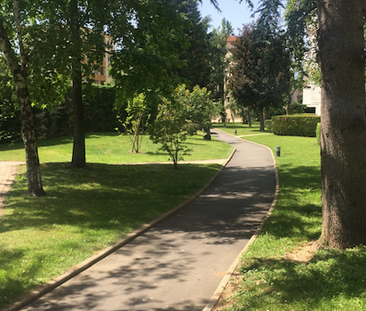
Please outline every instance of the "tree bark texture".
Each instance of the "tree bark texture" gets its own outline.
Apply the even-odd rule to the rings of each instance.
[[[81,64],[82,60],[80,30],[78,4],[78,0],[73,0],[71,3],[71,19],[70,21],[71,33],[73,44],[72,56],[73,62],[72,74],[73,88],[72,96],[73,108],[73,126],[74,136],[73,143],[72,166],[76,168],[82,168],[86,166],[85,136],[84,123],[84,115],[82,93],[82,71]]]
[[[20,113],[21,125],[22,133],[21,134],[25,149],[26,158],[27,174],[28,190],[31,196],[40,196],[45,194],[42,184],[40,169],[38,152],[36,140],[36,136],[33,121],[33,116],[31,110],[31,103],[29,99],[29,94],[24,73],[22,74],[18,73],[15,77],[15,87],[18,99]]]
[[[249,107],[248,106],[247,111],[248,123],[248,127],[252,127],[251,116],[251,112]]]
[[[15,90],[17,95],[20,113],[21,125],[21,134],[25,149],[27,172],[28,192],[33,196],[40,196],[45,194],[42,184],[40,169],[39,164],[39,159],[34,125],[33,122],[33,117],[31,109],[31,103],[29,97],[29,93],[27,85],[26,72],[25,64],[19,65],[17,57],[13,50],[5,29],[1,21],[0,22],[0,47],[5,56],[8,65],[14,80]]]
[[[259,112],[260,126],[260,131],[264,131],[264,125],[265,115],[264,108],[260,108]]]
[[[80,75],[76,75],[73,80],[73,93],[72,97],[73,107],[73,129],[74,133],[73,146],[72,162],[72,166],[76,168],[82,168],[86,166],[85,138],[84,125],[84,117],[82,95],[82,84],[81,69],[80,71]]]
[[[322,238],[331,247],[343,249],[361,244],[366,244],[366,131],[365,108],[365,59],[363,29],[362,1],[356,0],[318,0],[319,28],[318,32],[319,54],[322,76],[322,90],[321,99],[322,103],[321,118],[321,165],[322,187],[322,205],[323,215]]]

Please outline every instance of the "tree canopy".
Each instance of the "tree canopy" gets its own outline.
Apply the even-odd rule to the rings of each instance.
[[[286,38],[284,34],[273,27],[272,20],[263,18],[263,24],[259,24],[260,18],[257,24],[248,25],[244,26],[242,33],[234,43],[231,50],[232,56],[232,64],[230,67],[230,73],[228,81],[229,90],[238,104],[260,112],[261,120],[261,130],[264,130],[264,119],[263,112],[265,108],[276,107],[282,106],[285,98],[289,94],[291,77],[290,68],[291,60],[288,52],[286,48]]]

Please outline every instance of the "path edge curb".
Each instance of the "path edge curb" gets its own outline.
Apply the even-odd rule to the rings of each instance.
[[[275,189],[274,198],[271,204],[271,206],[267,214],[264,218],[254,234],[247,243],[231,265],[211,298],[202,311],[212,311],[215,306],[219,300],[228,283],[229,282],[240,263],[240,259],[245,252],[246,252],[250,245],[254,243],[261,231],[263,227],[265,222],[270,216],[276,205],[278,200],[279,189],[279,180],[276,160],[273,151],[267,146],[257,143],[249,141],[237,136],[235,136],[229,133],[225,132],[225,133],[234,137],[245,141],[249,143],[255,144],[265,148],[270,151],[271,155],[272,155],[275,173],[276,186]],[[220,131],[220,129],[214,129]]]
[[[143,225],[138,229],[131,232],[114,244],[100,251],[96,254],[70,268],[63,274],[42,285],[36,289],[27,294],[20,300],[14,303],[8,307],[0,310],[1,311],[17,311],[35,301],[51,291],[92,266],[117,250],[127,244],[153,227],[170,216],[178,211],[200,195],[210,186],[226,166],[236,152],[235,146],[233,150],[221,167],[203,188],[202,188],[193,196],[171,210],[165,213],[149,223]]]

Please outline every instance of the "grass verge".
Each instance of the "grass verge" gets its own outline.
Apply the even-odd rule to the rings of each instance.
[[[0,219],[0,309],[5,307],[36,287],[63,273],[69,268],[117,241],[128,233],[149,222],[193,196],[210,180],[221,166],[212,164],[200,165],[180,165],[179,170],[174,170],[172,165],[115,165],[107,164],[115,159],[116,148],[123,144],[115,141],[121,138],[115,135],[94,134],[88,136],[89,146],[93,146],[89,151],[99,152],[99,160],[107,163],[89,163],[86,169],[72,169],[69,163],[59,163],[65,160],[62,151],[70,142],[68,138],[50,140],[41,142],[46,149],[42,151],[45,159],[53,159],[53,163],[41,163],[41,169],[43,184],[48,196],[37,198],[27,196],[27,185],[25,173],[25,166],[21,166],[10,194],[5,201],[4,215]],[[226,158],[231,151],[231,147],[218,141],[206,142],[201,138],[192,138],[189,143],[198,149],[194,159]],[[142,162],[132,157],[140,155],[128,154],[129,140],[120,152],[120,156],[125,156],[132,162]],[[13,160],[18,160],[14,154],[19,150],[15,147],[11,150],[1,151],[0,155],[6,154]],[[153,154],[145,153],[142,158],[147,162],[157,161]],[[207,148],[207,142],[211,147],[214,143],[215,148]],[[168,155],[161,155],[166,161]]]
[[[277,136],[270,134],[246,136],[245,139],[268,146],[275,153],[276,146],[281,146],[281,157],[276,158],[280,184],[280,190],[276,206],[272,214],[266,221],[260,234],[254,243],[243,256],[239,270],[240,274],[239,280],[231,280],[236,284],[227,301],[221,301],[219,305],[215,310],[269,310],[273,311],[332,310],[366,310],[366,272],[364,265],[366,258],[366,247],[361,246],[356,248],[342,251],[329,249],[318,250],[315,254],[310,247],[309,252],[305,253],[307,243],[314,241],[320,237],[321,231],[321,223],[320,152],[315,138]],[[235,124],[230,124],[229,132],[235,127],[239,131],[256,133],[256,129],[247,130],[245,125]]]
[[[170,161],[168,154],[164,152],[157,152],[158,146],[153,143],[147,136],[144,136],[142,144],[142,151],[138,154],[130,153],[132,143],[128,135],[119,135],[115,133],[95,133],[86,135],[86,159],[88,163],[129,163],[152,162],[161,162]],[[192,151],[190,156],[185,156],[184,159],[190,161],[196,160],[217,159],[226,159],[232,151],[232,147],[219,141],[214,138],[210,141],[203,140],[203,133],[198,133],[198,135],[188,137],[187,141],[187,145]],[[41,163],[58,162],[71,162],[73,140],[72,137],[63,137],[43,140],[38,141],[38,150]],[[15,143],[11,145],[5,144],[0,144],[0,161],[25,161],[24,147],[22,143]]]

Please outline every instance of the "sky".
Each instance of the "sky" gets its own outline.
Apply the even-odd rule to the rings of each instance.
[[[202,18],[210,15],[212,19],[211,23],[214,28],[218,28],[221,24],[222,19],[224,18],[230,22],[234,30],[234,35],[239,35],[238,27],[241,30],[243,24],[247,24],[255,20],[251,16],[252,12],[244,0],[240,5],[238,0],[218,0],[219,6],[222,12],[218,12],[210,2],[210,0],[202,0],[202,4],[198,3],[198,6],[201,12]],[[254,6],[254,10],[257,8],[258,0],[252,0]]]

